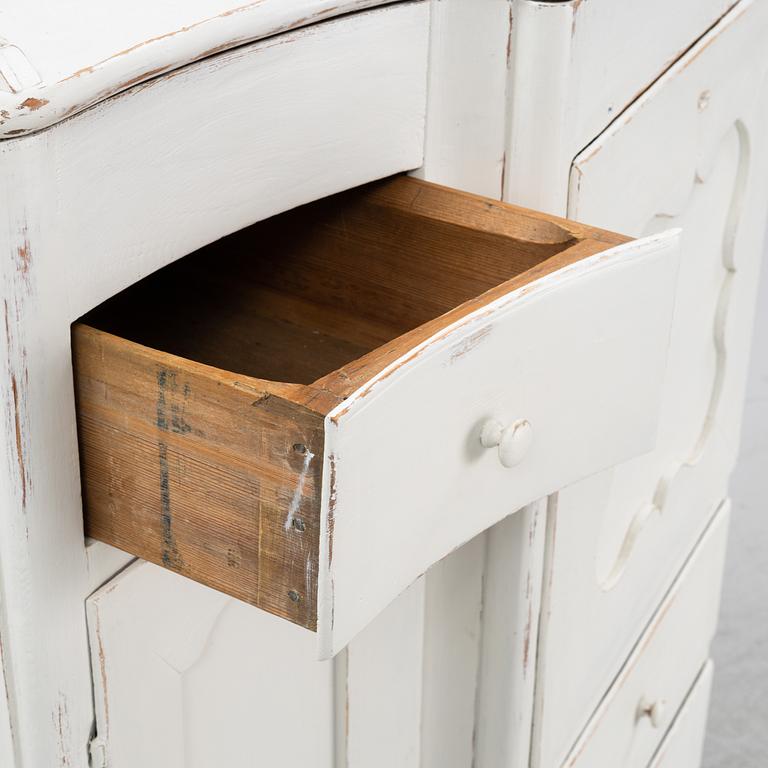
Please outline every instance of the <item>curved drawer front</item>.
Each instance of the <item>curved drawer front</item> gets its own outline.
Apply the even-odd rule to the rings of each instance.
[[[542,495],[653,447],[677,272],[677,234],[664,234],[637,241],[401,176],[323,200],[253,226],[175,263],[95,309],[73,331],[81,459],[88,534],[319,632],[321,656],[334,654],[433,563],[486,528]]]
[[[674,236],[637,241],[596,255],[502,297],[403,356],[338,407],[327,419],[324,515],[327,560],[321,565],[320,628],[326,652],[335,652],[430,565],[477,534],[533,500],[653,446],[660,386],[663,378],[675,280]],[[483,430],[498,423],[503,435],[501,446],[483,445]],[[514,455],[505,456],[505,441]]]

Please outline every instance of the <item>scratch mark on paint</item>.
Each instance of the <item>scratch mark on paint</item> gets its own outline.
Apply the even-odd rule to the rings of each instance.
[[[452,365],[465,355],[469,353],[481,344],[490,334],[493,327],[487,324],[463,339],[450,350],[448,360],[448,365]]]
[[[101,98],[106,98],[112,92],[126,90],[132,86],[140,83],[167,71],[167,67],[158,67],[142,72],[142,73],[122,82],[116,86],[104,90],[100,95]]]
[[[17,110],[21,110],[26,109],[32,112],[37,110],[49,103],[49,100],[30,97],[22,102],[17,108]]]
[[[129,47],[91,65],[82,68],[62,79],[62,83],[72,79],[76,79],[88,74],[95,72],[97,68],[114,60],[127,55],[141,48],[192,30],[217,19],[250,9],[254,6],[260,4],[261,0],[231,9],[221,14],[201,20],[192,24],[183,26],[177,29],[155,36]]]
[[[66,697],[60,690],[59,697],[55,712],[52,715],[54,726],[57,732],[57,737],[59,752],[59,766],[71,766],[71,731]]]
[[[532,515],[531,523],[529,526],[529,531],[528,535],[529,545],[533,545],[537,528],[538,518],[538,514]]]
[[[328,568],[330,568],[333,558],[333,550],[335,515],[337,500],[337,468],[336,466],[337,458],[334,454],[330,454],[329,459],[330,478],[329,479],[329,497],[327,526],[328,544]]]
[[[503,199],[505,191],[505,185],[507,166],[507,154],[505,150],[502,155],[501,162],[500,189],[500,198]]]
[[[103,696],[103,700],[105,724],[105,738],[109,733],[109,725],[110,721],[109,712],[109,707],[108,684],[106,670],[106,660],[100,622],[100,614],[97,607],[96,614],[96,627],[95,629],[98,647],[98,656],[99,666]]]
[[[91,65],[81,68],[59,81],[61,83],[93,73],[100,67],[146,46],[169,39],[177,35],[192,31],[199,27],[248,11],[262,4],[263,0],[257,0],[249,3],[229,9],[213,16],[201,19],[195,22],[147,39],[114,54]],[[299,27],[306,23],[332,15],[339,10],[339,6],[333,6],[269,31],[269,36],[274,36],[289,29]],[[252,36],[234,38],[215,49],[197,54],[191,61],[202,58],[213,51],[231,47],[246,42],[253,41],[260,38]],[[367,3],[353,3],[350,9],[360,6],[364,8]],[[170,64],[168,68],[179,66],[182,62]]]
[[[526,599],[528,604],[527,619],[526,625],[524,630],[523,649],[523,673],[524,679],[527,675],[531,639],[532,621],[531,579],[530,572],[527,574],[526,593]]]
[[[25,279],[28,277],[31,260],[31,254],[29,242],[25,238],[24,242],[17,248],[18,266],[19,271]]]
[[[11,374],[11,381],[14,410],[15,438],[17,458],[21,482],[22,496],[22,507],[25,508],[27,500],[27,485],[26,470],[24,460],[19,398],[18,386],[15,374]]]
[[[314,591],[312,588],[313,580],[313,565],[311,556],[309,553],[306,560],[305,575],[305,593],[307,600],[307,607],[310,612],[312,612],[312,608]]]
[[[309,470],[310,464],[315,455],[308,449],[305,453],[302,467],[289,509],[284,526],[286,532],[292,527],[295,516],[300,504]]]
[[[14,710],[11,701],[10,676],[3,643],[2,632],[0,632],[0,666],[2,670],[3,676],[4,691],[9,715],[8,719],[10,735],[12,743],[15,748],[16,742],[16,737],[14,727],[14,719],[12,715]]]
[[[4,300],[4,317],[8,356],[7,362],[10,379],[13,411],[12,416],[15,438],[15,447],[21,493],[22,509],[26,509],[28,492],[31,484],[29,475],[27,471],[27,452],[24,445],[23,416],[24,405],[21,394],[17,375],[14,371],[14,367],[11,357],[11,351],[14,346],[14,339],[11,333],[11,325],[9,309],[7,300]],[[23,347],[21,353],[22,361],[25,357],[26,353]],[[23,375],[25,382],[27,377],[26,369],[24,366]]]

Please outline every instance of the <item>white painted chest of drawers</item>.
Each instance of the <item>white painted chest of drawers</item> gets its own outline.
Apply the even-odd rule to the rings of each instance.
[[[768,6],[758,0],[634,4],[631,0],[419,0],[415,2],[268,0],[238,6],[228,0],[110,6],[82,0],[59,4],[7,2],[0,9],[0,164],[5,214],[2,218],[4,459],[0,473],[0,645],[5,696],[0,697],[0,766],[24,767],[207,768],[226,765],[463,768],[698,766],[712,669],[707,650],[715,625],[729,511],[726,482],[735,458],[768,182],[766,145]],[[96,335],[87,415],[80,385],[80,454],[70,325],[107,299],[198,249],[224,271],[231,234],[249,227],[255,255],[272,216],[404,171],[414,176],[348,195],[349,208],[332,207],[337,258],[360,199],[379,250],[395,261],[377,287],[405,307],[394,321],[353,301],[376,279],[371,244],[351,251],[345,270],[327,275],[321,259],[306,287],[291,282],[291,301],[307,301],[321,276],[332,288],[314,300],[348,337],[385,362],[377,370],[346,358],[302,406],[320,413],[318,451],[286,433],[295,489],[277,500],[276,536],[292,555],[265,569],[257,594],[238,587],[238,573],[214,583],[186,563],[198,550],[206,567],[221,560],[205,516],[249,457],[226,460],[236,470],[204,493],[186,478],[194,461],[215,465],[195,412],[197,376],[212,376],[193,355],[173,370],[190,411],[158,412],[148,427],[124,404],[145,385],[120,375]],[[84,418],[112,410],[117,425],[99,468],[106,515],[163,540],[155,558],[121,538],[128,553],[84,536],[83,509],[95,503]],[[117,460],[129,437],[176,452],[146,469],[159,483],[149,497]],[[511,254],[519,243],[542,253],[493,281],[483,248]],[[222,550],[233,569],[263,546],[261,522]],[[175,351],[113,336],[153,378],[158,357]],[[274,478],[257,462],[245,498],[263,499]],[[419,277],[419,265],[455,275],[467,294],[446,294],[438,277]],[[265,446],[261,432],[231,427],[232,443]],[[259,380],[225,368],[212,390]],[[274,368],[297,366],[275,346]],[[324,412],[317,403],[331,392],[341,398]],[[353,287],[348,307],[338,300],[341,284]],[[294,523],[317,498],[316,516]],[[268,503],[252,520],[273,522]],[[280,259],[286,233],[268,253]]]

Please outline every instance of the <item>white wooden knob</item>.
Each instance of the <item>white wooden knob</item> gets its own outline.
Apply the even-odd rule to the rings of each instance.
[[[643,698],[640,704],[639,711],[641,717],[646,717],[650,720],[651,724],[654,728],[658,728],[664,723],[665,705],[664,700],[658,699],[651,701]]]
[[[499,422],[493,419],[488,419],[482,426],[480,436],[481,444],[486,448],[498,447],[499,460],[504,467],[511,468],[522,462],[529,450],[533,440],[533,432],[530,423],[525,419],[519,419],[505,427]]]

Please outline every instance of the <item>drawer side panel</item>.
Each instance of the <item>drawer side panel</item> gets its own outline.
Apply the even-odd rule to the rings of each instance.
[[[105,542],[314,630],[319,524],[318,501],[323,443],[322,420],[317,414],[252,386],[254,381],[225,375],[213,369],[154,351],[79,324],[73,333],[81,467],[87,535]]]

